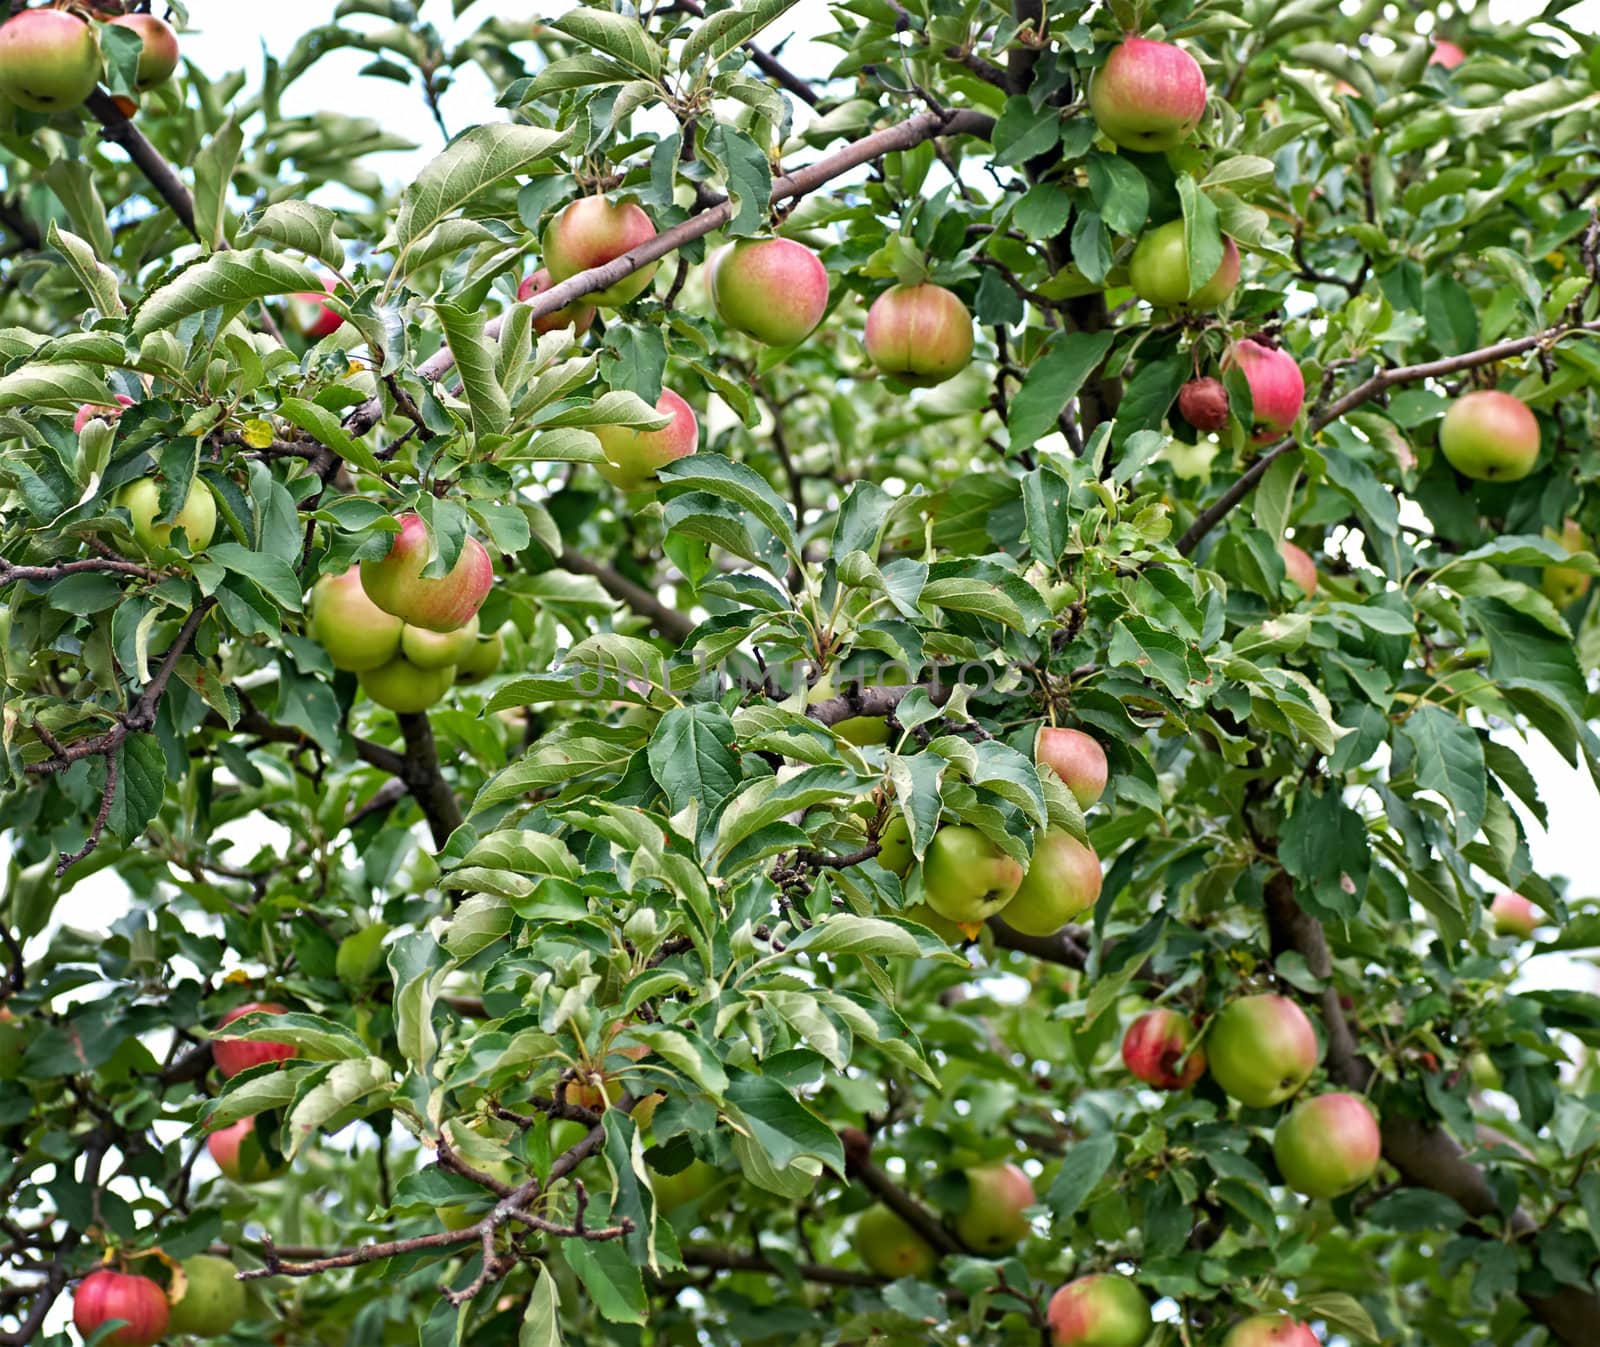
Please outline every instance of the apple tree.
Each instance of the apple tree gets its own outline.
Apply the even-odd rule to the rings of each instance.
[[[1600,405],[1600,48],[1554,4],[1527,27],[1495,27],[1484,6],[1084,0],[675,0],[531,15],[523,5],[436,5],[354,0],[249,77],[186,59],[180,6],[13,3],[0,32],[0,570],[6,872],[0,932],[0,1344],[328,1344],[1054,1344],[1058,1347],[1591,1347],[1600,1342],[1600,998],[1581,987],[1600,937],[1591,877],[1540,873],[1528,839],[1548,805],[1521,745],[1538,740],[1600,780],[1594,701]],[[347,48],[364,61],[371,117],[287,114]],[[393,181],[381,109],[421,99],[441,137],[413,181]],[[499,92],[496,119],[454,126],[449,91],[468,75]]]

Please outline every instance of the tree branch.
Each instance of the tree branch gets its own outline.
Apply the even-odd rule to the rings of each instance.
[[[741,44],[750,57],[753,64],[776,83],[809,106],[816,106],[820,98],[808,82],[790,70],[770,54],[750,40]],[[698,0],[676,0],[673,7],[699,18],[704,18],[706,12]]]
[[[49,582],[86,572],[104,572],[130,576],[158,583],[166,577],[164,573],[148,566],[119,558],[97,557],[44,565],[19,565],[0,559],[0,587],[19,582]]]
[[[760,1255],[739,1253],[714,1246],[686,1245],[680,1249],[685,1265],[732,1272],[747,1271],[779,1276],[785,1275],[785,1270]],[[885,1285],[885,1279],[873,1274],[808,1263],[792,1264],[795,1273],[805,1280],[831,1286],[873,1288]]]
[[[871,1159],[871,1139],[857,1129],[847,1128],[840,1132],[848,1174],[874,1195],[940,1255],[967,1252],[958,1240],[925,1208],[913,1198]]]
[[[441,771],[430,723],[426,713],[398,715],[407,748],[401,763],[399,775],[409,788],[429,825],[436,849],[442,849],[453,832],[463,821],[459,803]]]
[[[589,560],[571,549],[565,549],[556,560],[563,569],[595,578],[612,597],[626,604],[640,616],[649,620],[662,636],[679,643],[686,639],[696,625],[689,617],[661,602],[650,590],[622,575],[610,566]]]
[[[171,209],[189,234],[199,240],[191,195],[173,169],[138,128],[119,109],[109,94],[97,87],[85,101],[85,105],[102,125],[104,139],[119,145]]]

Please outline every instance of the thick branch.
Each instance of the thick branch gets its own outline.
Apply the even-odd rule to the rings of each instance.
[[[1568,335],[1600,332],[1600,321],[1571,325],[1561,324],[1529,337],[1513,339],[1451,357],[1415,365],[1380,370],[1309,420],[1306,433],[1308,437],[1389,389],[1399,385],[1447,375],[1508,359],[1535,349],[1547,348]],[[1297,441],[1292,435],[1274,443],[1210,506],[1200,513],[1176,544],[1181,555],[1190,555],[1204,538],[1250,492],[1276,459],[1297,447]]]
[[[192,236],[198,238],[192,197],[174,170],[143,134],[119,109],[112,98],[97,87],[85,101],[85,105],[102,125],[104,138],[121,146]]]
[[[887,717],[893,715],[901,700],[915,687],[922,687],[935,705],[942,705],[948,700],[950,689],[936,682],[926,685],[861,687],[852,683],[843,694],[819,701],[806,707],[806,713],[823,724],[833,726],[855,717]]]
[[[430,723],[426,713],[402,714],[398,717],[407,745],[399,773],[419,805],[428,823],[436,848],[443,848],[452,832],[463,823],[460,804],[441,771]]]
[[[676,642],[682,642],[693,631],[695,623],[684,614],[662,603],[650,590],[620,574],[612,567],[592,561],[567,548],[558,558],[558,564],[566,570],[594,577],[612,597],[626,604],[642,617],[648,619],[661,635]]]
[[[848,1174],[872,1193],[940,1255],[967,1252],[957,1239],[925,1208],[913,1198],[871,1159],[871,1143],[864,1133],[852,1128],[841,1132]]]
[[[732,1272],[746,1271],[778,1276],[784,1275],[784,1270],[760,1255],[739,1253],[715,1246],[687,1245],[680,1250],[685,1265]],[[885,1279],[872,1274],[810,1263],[793,1264],[794,1272],[805,1280],[831,1286],[875,1288],[885,1284]]]

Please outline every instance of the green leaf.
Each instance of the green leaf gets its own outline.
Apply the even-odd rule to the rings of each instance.
[[[236,238],[240,246],[264,241],[315,257],[340,270],[345,265],[345,254],[335,235],[334,226],[338,217],[329,208],[300,200],[287,200],[270,204],[258,214],[247,217],[246,227]]]
[[[714,65],[742,44],[750,40],[788,11],[799,0],[748,0],[709,15],[691,33],[680,54],[679,68],[687,70],[704,55],[709,65]]]
[[[106,217],[105,209],[94,183],[91,166],[86,160],[72,156],[62,156],[54,161],[43,175],[43,180],[66,208],[68,215],[78,231],[92,247],[96,259],[104,261],[115,257],[115,244]],[[57,227],[53,220],[50,227],[53,232]]]
[[[126,310],[120,296],[115,273],[97,259],[87,243],[76,235],[61,230],[52,219],[47,232],[47,243],[64,258],[97,309],[108,316],[121,316]]]
[[[504,435],[511,424],[511,408],[507,397],[498,380],[493,352],[485,333],[486,318],[482,310],[467,311],[453,304],[439,303],[435,307],[462,379],[475,435],[480,442],[487,437]]]
[[[334,413],[314,403],[295,397],[281,399],[278,409],[283,418],[348,463],[376,476],[385,470],[364,442],[349,434]]]
[[[305,1012],[292,1012],[270,1015],[257,1011],[240,1017],[216,1032],[213,1036],[255,1042],[288,1043],[294,1045],[302,1056],[314,1061],[335,1061],[365,1059],[369,1052],[367,1045],[352,1030],[325,1018]]]
[[[582,47],[591,48],[612,58],[649,78],[654,78],[660,73],[660,52],[638,18],[592,7],[584,6],[569,11],[561,17],[549,21],[549,26],[575,39]]]
[[[570,1238],[561,1242],[562,1254],[583,1286],[588,1298],[604,1319],[615,1323],[644,1324],[647,1318],[648,1300],[643,1285],[641,1271],[633,1262],[621,1240],[597,1242]]]
[[[1421,705],[1403,722],[1402,732],[1415,751],[1414,771],[1419,787],[1439,793],[1454,814],[1457,845],[1463,845],[1477,834],[1486,813],[1487,773],[1482,744],[1477,734],[1452,712],[1433,705]]]
[[[243,143],[243,132],[230,115],[208,140],[195,159],[194,217],[199,243],[208,252],[214,252],[223,245],[231,180]]]
[[[1045,1196],[1045,1204],[1050,1208],[1056,1227],[1063,1232],[1107,1172],[1117,1152],[1116,1136],[1109,1133],[1100,1133],[1079,1142],[1068,1149]]]
[[[138,339],[160,330],[173,328],[185,318],[217,307],[227,312],[242,309],[246,304],[265,297],[306,292],[323,292],[321,277],[301,263],[263,250],[220,252],[186,269],[170,282],[149,294],[133,316],[133,334]]]
[[[665,794],[674,815],[698,800],[706,813],[713,816],[739,783],[740,773],[734,728],[726,713],[714,705],[697,705],[673,708],[663,716],[650,741],[647,754],[652,776]]]
[[[689,485],[728,501],[758,518],[770,531],[793,561],[799,562],[799,542],[792,513],[764,478],[746,465],[714,453],[697,453],[677,460],[661,469],[660,476],[664,482]]]

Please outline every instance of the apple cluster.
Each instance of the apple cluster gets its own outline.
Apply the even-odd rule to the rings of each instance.
[[[102,72],[102,53],[95,26],[67,9],[39,8],[22,10],[0,26],[0,97],[27,111],[51,113],[72,109],[83,103],[93,92]],[[166,21],[148,12],[104,17],[103,23],[133,32],[141,41],[134,86],[141,94],[167,81],[176,70],[180,56],[177,35]],[[133,100],[118,98],[118,106],[126,116],[137,110]]]

